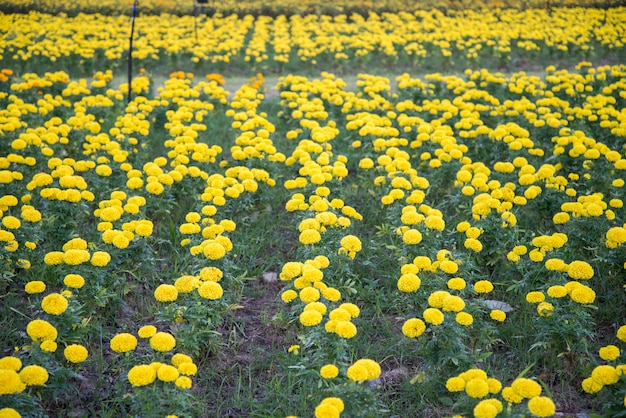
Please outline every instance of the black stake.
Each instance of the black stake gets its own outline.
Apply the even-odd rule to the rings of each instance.
[[[133,6],[132,11],[131,26],[131,30],[129,43],[128,62],[128,103],[130,103],[132,94],[132,47],[134,32],[134,27],[136,12],[138,4],[138,0],[135,0]]]

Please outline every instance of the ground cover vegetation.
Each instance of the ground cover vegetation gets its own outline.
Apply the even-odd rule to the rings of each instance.
[[[0,256],[1,262],[0,417],[88,416],[187,417],[546,417],[559,413],[620,417],[626,406],[626,216],[623,205],[626,167],[626,66],[622,62],[626,15],[624,7],[472,10],[459,1],[411,10],[401,2],[385,2],[393,14],[284,15],[281,2],[269,13],[180,16],[155,11],[176,12],[170,2],[146,2],[154,14],[137,19],[134,78],[124,79],[130,19],[103,0],[108,15],[0,14],[3,41],[0,45]],[[229,74],[255,74],[236,88],[226,89]],[[365,3],[338,3],[337,7],[366,8]],[[61,7],[58,2],[41,2],[42,7]],[[522,61],[534,71],[515,69]]]

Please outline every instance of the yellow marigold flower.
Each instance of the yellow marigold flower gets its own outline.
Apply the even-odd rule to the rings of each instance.
[[[561,225],[567,223],[570,219],[570,215],[566,212],[559,212],[554,215],[552,219],[554,223],[554,224]]]
[[[593,277],[594,271],[590,264],[584,261],[576,260],[569,264],[567,271],[568,276],[573,279],[578,280],[587,280]]]
[[[617,370],[617,369],[609,365],[600,365],[596,366],[592,372],[591,377],[594,381],[602,385],[609,385],[617,383],[619,379],[620,375]]]
[[[449,292],[440,290],[441,291],[435,291],[430,294],[427,301],[428,301],[429,306],[433,307],[434,308],[442,308],[443,306],[443,301],[446,297],[450,295],[450,293]]]
[[[357,252],[361,251],[362,247],[361,240],[360,242],[359,238],[353,235],[345,235],[340,241],[340,245],[348,251],[353,252]]]
[[[410,245],[414,245],[419,244],[422,240],[423,238],[421,232],[415,229],[407,229],[402,235],[402,239],[405,244]]]
[[[442,324],[444,320],[444,316],[442,312],[438,309],[436,308],[428,308],[424,310],[423,315],[425,321],[433,325],[438,325]]]
[[[421,285],[421,280],[416,274],[408,273],[404,274],[398,279],[397,286],[400,291],[406,293],[414,292],[419,289]]]
[[[495,309],[490,311],[490,318],[494,320],[499,322],[503,322],[506,318],[506,314],[504,311]]]
[[[439,268],[441,270],[448,274],[454,274],[458,271],[458,267],[457,263],[454,262],[449,260],[444,260],[440,263]]]
[[[320,291],[314,287],[308,286],[299,291],[299,295],[300,299],[305,303],[308,303],[313,302],[319,300],[320,296]]]
[[[298,293],[294,290],[292,289],[288,289],[281,294],[281,298],[283,302],[288,303],[292,301],[296,298],[298,297]]]
[[[616,334],[616,335],[618,339],[624,342],[626,342],[626,325],[622,325],[618,330]]]
[[[487,378],[487,383],[489,387],[489,392],[490,394],[494,394],[498,393],[502,389],[502,385],[500,381],[494,378]]]
[[[337,289],[329,287],[328,288],[322,289],[321,293],[324,298],[332,302],[340,301],[341,297],[341,292]]]
[[[587,393],[592,394],[599,392],[604,386],[590,377],[588,377],[581,382],[581,386],[583,390]]]
[[[321,322],[323,317],[321,313],[315,310],[311,309],[312,310],[307,310],[302,312],[299,317],[300,322],[305,326],[313,326],[317,325]]]
[[[317,230],[313,229],[306,229],[300,233],[299,240],[301,244],[308,245],[315,244],[321,240],[321,236],[319,232]]]
[[[157,374],[156,370],[150,365],[143,364],[134,366],[130,369],[127,375],[128,380],[133,386],[137,387],[144,386],[148,385],[152,383],[156,380]]]
[[[191,357],[185,354],[181,353],[177,353],[172,356],[171,361],[172,364],[177,367],[185,363],[193,363],[193,361]]]
[[[63,261],[63,257],[64,253],[62,252],[57,251],[53,251],[48,253],[44,256],[44,263],[48,265],[58,265],[62,263]]]
[[[110,254],[106,252],[102,251],[97,251],[92,254],[91,261],[92,266],[101,267],[107,266],[111,259],[111,258]]]
[[[448,295],[443,299],[442,304],[442,309],[445,311],[458,312],[462,311],[465,307],[465,303],[461,297],[454,295]]]
[[[367,380],[373,380],[377,379],[380,375],[382,371],[379,363],[371,359],[365,358],[356,361],[353,365],[360,365],[365,367],[368,373]]]
[[[27,324],[26,331],[33,341],[39,341],[41,342],[51,340],[49,341],[53,341],[58,337],[58,332],[56,328],[48,322],[44,320],[36,319]]]
[[[498,410],[496,406],[490,402],[487,402],[487,400],[483,400],[474,407],[473,412],[475,418],[494,418],[499,414]]]
[[[197,372],[197,367],[194,363],[190,362],[186,362],[178,365],[177,368],[180,373],[186,376],[192,376],[196,374]]]
[[[66,311],[68,307],[69,303],[66,298],[62,295],[58,293],[51,293],[43,298],[41,304],[42,309],[47,313],[53,315],[59,315]]]
[[[15,409],[7,407],[8,408],[4,408],[0,409],[0,417],[5,418],[19,418],[22,416]]]
[[[468,326],[472,324],[473,323],[473,319],[472,315],[466,312],[458,312],[455,318],[456,322],[464,326]]]
[[[524,398],[529,399],[540,395],[542,390],[540,385],[536,381],[526,378],[518,378],[511,384],[511,388],[515,391],[515,393]]]
[[[0,395],[10,395],[15,393],[19,393],[24,391],[27,385],[20,379],[20,375],[14,370],[8,370],[0,369]]]
[[[323,378],[327,379],[331,379],[334,378],[338,376],[339,370],[335,365],[331,364],[327,364],[323,366],[322,366],[320,370],[320,374]]]
[[[414,338],[418,337],[423,334],[426,328],[425,323],[421,319],[417,318],[410,318],[404,322],[402,327],[402,331],[405,336],[409,338]]]
[[[173,285],[165,284],[161,284],[155,289],[154,294],[155,299],[160,302],[172,302],[177,300],[178,296],[178,292],[177,288]]]
[[[150,325],[145,325],[147,326],[143,326],[138,330],[138,334],[140,338],[150,338],[156,334],[157,330],[156,326]]]
[[[363,381],[368,380],[368,370],[364,365],[360,364],[354,364],[347,368],[347,374],[348,378],[354,381]]]
[[[44,292],[46,289],[46,285],[43,281],[39,281],[38,280],[34,281],[31,281],[25,284],[25,292],[29,294],[36,294]]]
[[[179,371],[175,366],[164,364],[157,370],[157,377],[160,381],[167,382],[172,382],[176,380],[179,376]]]
[[[223,288],[219,283],[211,281],[205,281],[198,289],[198,294],[205,299],[214,300],[220,299],[223,295]]]
[[[340,412],[337,407],[331,404],[322,402],[321,404],[317,405],[314,412],[315,414],[315,418],[340,418]]]
[[[112,350],[119,353],[123,353],[131,351],[135,349],[138,343],[136,338],[134,335],[127,333],[119,333],[112,338],[110,342],[110,346]]]
[[[203,249],[203,253],[205,257],[211,260],[216,260],[220,259],[225,256],[226,252],[225,247],[220,244],[216,242],[209,242]]]
[[[544,264],[546,268],[547,269],[553,271],[567,271],[567,270],[569,266],[563,260],[555,258],[551,258],[551,259],[546,260]]]
[[[43,386],[47,382],[49,378],[49,374],[47,370],[43,367],[38,365],[28,365],[21,369],[19,376],[23,383],[29,386]]]
[[[464,247],[471,250],[475,252],[479,252],[482,251],[483,247],[482,243],[478,240],[473,238],[467,238],[464,242]]]
[[[486,380],[478,378],[474,378],[466,382],[465,391],[467,395],[473,398],[481,398],[487,396],[489,393],[489,386],[486,381]]]
[[[541,302],[545,300],[545,297],[543,293],[539,291],[532,291],[526,294],[526,301],[530,303],[537,303]]]
[[[357,318],[360,314],[360,310],[358,306],[352,303],[343,303],[338,307],[347,310],[350,314],[352,318]]]
[[[555,286],[550,286],[547,291],[548,296],[552,298],[561,298],[567,296],[567,289],[563,286],[557,285],[553,285]]]
[[[487,293],[491,292],[494,288],[493,284],[488,280],[479,280],[481,281],[477,281],[474,285],[474,290],[478,293]]]
[[[336,325],[334,331],[338,335],[343,338],[349,339],[354,337],[357,333],[357,328],[352,322],[348,321],[336,321]]]
[[[595,300],[596,294],[594,290],[587,286],[582,285],[576,287],[572,290],[570,294],[570,298],[574,301],[581,304],[592,304]]]
[[[19,229],[21,225],[21,223],[19,219],[13,216],[6,216],[2,217],[2,224],[5,228],[10,229]]]
[[[12,356],[6,356],[2,358],[0,358],[0,370],[11,370],[16,371],[20,370],[22,366],[22,362],[19,358]]]
[[[64,349],[64,357],[69,361],[73,363],[80,363],[86,360],[88,356],[88,350],[83,346],[79,344],[71,344]]]
[[[551,316],[554,310],[554,308],[553,304],[543,301],[545,302],[540,302],[537,307],[537,311],[539,315],[543,317],[547,317]]]
[[[190,389],[192,386],[192,381],[189,377],[185,376],[180,376],[176,379],[175,384],[176,386],[182,389]]]
[[[170,334],[165,332],[158,332],[150,338],[150,346],[155,350],[161,352],[166,352],[172,350],[176,345],[176,341],[174,337]]]
[[[461,290],[465,288],[466,287],[466,283],[464,279],[457,277],[455,278],[449,279],[447,283],[447,287],[452,290]]]
[[[223,275],[223,273],[220,269],[216,267],[211,266],[209,267],[205,267],[199,272],[199,276],[201,280],[205,281],[209,281],[218,282],[222,279]]]
[[[459,392],[464,390],[465,389],[466,381],[460,377],[456,376],[448,379],[447,378],[446,385],[446,389],[450,392]]]
[[[80,275],[78,274],[67,274],[64,278],[64,284],[68,287],[72,288],[79,289],[83,287],[85,283],[85,279]]]
[[[199,284],[199,280],[196,276],[184,275],[175,280],[174,286],[179,293],[189,293],[193,291]]]
[[[606,361],[612,361],[617,359],[620,355],[620,351],[618,347],[614,345],[608,345],[601,348],[600,347],[599,354],[600,358]]]
[[[83,263],[89,261],[90,255],[87,250],[75,249],[69,249],[63,253],[63,259],[62,257],[64,263],[70,265],[78,265]]]
[[[346,310],[342,308],[334,308],[329,314],[329,319],[333,320],[342,321],[348,321],[352,318],[351,317],[350,313]],[[319,312],[323,314],[325,312]],[[324,307],[325,309],[325,304]]]

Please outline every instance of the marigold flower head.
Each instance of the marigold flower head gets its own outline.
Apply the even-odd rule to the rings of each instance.
[[[461,290],[465,288],[466,286],[466,282],[463,278],[455,277],[457,278],[452,278],[448,280],[447,285],[448,288],[452,290]]]
[[[38,280],[34,281],[31,281],[25,284],[25,292],[29,294],[34,294],[43,293],[46,289],[46,285],[43,281],[39,281]]]
[[[8,408],[1,408],[0,411],[0,417],[7,418],[20,418],[21,416],[15,409],[7,407]]]
[[[69,361],[73,363],[80,363],[86,360],[88,356],[88,350],[83,346],[79,344],[71,344],[64,349],[64,357]]]
[[[180,374],[178,370],[175,366],[171,365],[163,364],[157,371],[157,377],[160,381],[167,382],[173,382],[178,378]]]
[[[336,325],[334,331],[338,335],[343,338],[349,339],[354,337],[357,333],[357,328],[352,322],[348,321],[344,321],[338,320],[340,321],[336,321]]]
[[[402,235],[402,239],[405,244],[410,245],[414,245],[419,244],[422,240],[423,238],[421,232],[416,229],[407,229]]]
[[[584,261],[579,260],[575,260],[569,264],[567,271],[568,276],[573,279],[578,280],[587,280],[593,277],[594,271],[590,264]]]
[[[177,300],[178,296],[178,292],[177,288],[173,285],[167,284],[161,284],[155,289],[154,294],[155,299],[160,302],[172,302]]]
[[[600,358],[606,361],[612,361],[617,359],[620,355],[620,350],[617,346],[613,345],[608,345],[599,349],[599,354]]]
[[[150,346],[155,350],[161,352],[166,352],[172,350],[176,345],[176,341],[174,337],[170,334],[165,332],[158,332],[150,338]]]
[[[529,399],[540,395],[542,390],[541,386],[536,381],[526,378],[516,378],[511,385],[511,387],[515,392],[515,393],[524,398]]]
[[[608,365],[600,365],[595,367],[590,376],[593,380],[601,385],[611,385],[616,383],[619,379],[620,375],[615,367]]]
[[[618,339],[624,342],[626,342],[626,325],[622,325],[617,331],[616,335]]]
[[[550,286],[547,291],[548,296],[552,298],[561,298],[567,296],[567,290],[564,286],[558,285],[553,285],[555,286]]]
[[[478,280],[474,285],[474,290],[478,293],[487,293],[491,292],[494,288],[493,284],[488,280]]]
[[[323,366],[322,366],[320,370],[320,374],[323,378],[327,379],[331,379],[334,378],[338,376],[339,370],[335,365],[331,364],[327,364]]]
[[[414,292],[419,289],[421,285],[421,280],[416,274],[408,273],[403,275],[398,279],[397,286],[401,292],[408,293]]]
[[[446,389],[450,392],[459,392],[464,390],[465,389],[466,381],[460,377],[459,376],[455,376],[448,379],[447,378],[446,385]]]
[[[481,398],[487,396],[489,393],[489,386],[486,381],[487,380],[477,378],[467,381],[465,387],[465,391],[467,395],[473,398]]]
[[[15,393],[19,393],[24,391],[27,385],[20,379],[20,375],[14,370],[10,370],[0,369],[0,395],[10,395]]]
[[[192,376],[196,374],[197,372],[197,365],[191,362],[186,362],[178,365],[177,368],[180,373],[181,374],[187,376]]]
[[[299,317],[300,322],[305,326],[314,326],[319,324],[322,320],[322,314],[315,310],[306,310],[301,313]]]
[[[38,365],[28,365],[21,369],[19,373],[19,376],[23,383],[29,386],[43,386],[47,382],[49,378],[49,374],[47,370],[43,367]]]
[[[456,314],[455,318],[456,322],[460,324],[460,325],[467,326],[471,325],[473,322],[473,317],[470,313],[464,312],[460,312]]]
[[[499,322],[503,322],[506,318],[506,314],[504,311],[496,309],[490,311],[490,318],[494,320]]]
[[[581,304],[592,304],[595,300],[596,294],[594,290],[587,286],[581,285],[576,287],[572,290],[570,294],[570,298],[574,301]]]
[[[123,353],[131,351],[135,349],[137,345],[137,338],[133,335],[129,333],[119,333],[112,338],[110,342],[110,346],[112,350],[119,353]]]
[[[539,303],[544,301],[545,300],[545,296],[542,292],[538,291],[532,291],[526,294],[526,301],[530,303]]]
[[[439,325],[443,323],[444,319],[444,315],[439,309],[435,308],[428,308],[424,310],[423,315],[425,321],[433,325]]]
[[[150,365],[143,364],[134,366],[128,371],[127,377],[131,385],[138,387],[148,385],[152,383],[156,380],[157,374],[156,370]]]
[[[308,303],[313,302],[319,300],[320,296],[321,295],[319,290],[313,287],[309,286],[300,290],[299,295],[300,298],[304,303]]]
[[[43,298],[41,304],[43,310],[47,313],[53,315],[59,315],[66,311],[69,305],[68,300],[62,295],[58,293],[51,293]]]
[[[498,410],[496,406],[489,402],[486,402],[486,400],[483,400],[474,407],[473,412],[475,418],[495,418],[498,414]]]
[[[67,274],[64,278],[64,284],[68,287],[76,289],[79,289],[83,287],[85,283],[85,280],[81,275],[77,274]]]
[[[207,282],[202,283],[198,289],[198,294],[206,299],[215,300],[220,299],[224,293],[224,291],[219,283],[207,281]]]
[[[6,356],[2,358],[0,358],[0,370],[10,370],[17,371],[21,369],[22,367],[22,362],[18,357],[10,356]]]
[[[138,336],[141,338],[150,338],[156,334],[157,330],[157,328],[153,325],[146,325],[141,327],[138,331]]]

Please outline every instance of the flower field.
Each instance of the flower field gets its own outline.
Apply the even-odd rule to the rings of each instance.
[[[23,14],[0,13],[0,232],[1,250],[0,417],[55,417],[542,417],[583,412],[595,417],[626,417],[626,183],[626,66],[623,62],[626,7],[473,11],[454,1],[410,11],[404,2],[387,2],[388,12],[367,15],[279,15],[287,5],[277,2],[275,13],[240,16],[235,11],[193,17],[171,2],[147,2],[154,14],[137,16],[133,54],[136,71],[131,81],[125,77],[130,17],[118,14],[50,15],[59,2],[40,2],[49,9]],[[230,89],[230,75],[251,77]],[[103,11],[120,10],[119,3],[102,1]],[[362,9],[363,3],[339,2],[337,7]],[[1,0],[7,10],[20,5]],[[532,70],[516,69],[524,61]]]

